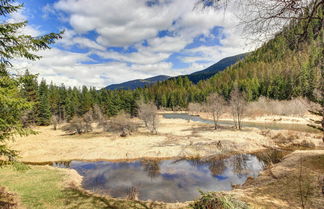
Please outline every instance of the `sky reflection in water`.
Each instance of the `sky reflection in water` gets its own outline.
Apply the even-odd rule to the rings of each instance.
[[[144,200],[156,200],[168,202],[181,202],[195,199],[199,197],[199,190],[206,191],[222,191],[231,190],[233,184],[241,184],[245,182],[248,176],[256,177],[263,168],[263,164],[257,157],[247,154],[245,155],[237,155],[221,160],[169,160],[155,161],[147,160],[128,162],[109,162],[105,161],[91,162],[73,161],[68,164],[63,164],[57,163],[53,166],[68,167],[77,170],[80,175],[84,176],[83,185],[84,188],[100,193],[108,194],[114,197],[126,197],[128,192],[131,187],[135,187],[139,193],[139,199]]]

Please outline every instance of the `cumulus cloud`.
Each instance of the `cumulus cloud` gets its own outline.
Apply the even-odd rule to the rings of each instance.
[[[163,62],[156,64],[145,64],[147,65],[135,64],[130,65],[120,62],[109,62],[97,64],[85,64],[84,62],[92,61],[87,54],[69,52],[54,48],[52,49],[37,53],[44,58],[36,62],[21,59],[13,61],[13,65],[20,69],[22,74],[24,69],[28,69],[35,74],[39,74],[39,79],[44,79],[49,82],[52,82],[58,85],[64,84],[67,86],[77,86],[79,87],[83,85],[101,88],[110,83],[119,83],[135,79],[141,79],[161,74],[178,75],[172,69],[172,63]]]
[[[44,59],[34,62],[19,60],[16,65],[29,68],[33,73],[39,73],[41,77],[49,81],[53,80],[57,84],[64,83],[70,86],[77,86],[86,85],[100,88],[113,83],[117,83],[139,78],[145,78],[161,74],[172,75],[186,74],[205,68],[225,57],[252,50],[254,45],[246,46],[246,40],[241,37],[241,28],[237,26],[239,22],[235,15],[236,11],[234,6],[230,6],[227,11],[211,9],[193,9],[198,0],[161,0],[148,5],[147,0],[128,0],[118,1],[96,0],[58,0],[52,4],[47,4],[43,9],[42,17],[46,19],[59,14],[56,19],[63,24],[60,29],[64,29],[63,39],[58,41],[56,46],[51,50],[40,52]],[[182,62],[189,64],[187,68],[175,68],[176,63],[167,59],[175,53]],[[28,26],[24,32],[36,36],[42,33],[34,26]],[[13,16],[12,21],[27,19],[22,13],[18,13]],[[200,44],[194,47],[186,47],[195,42],[196,38],[201,36]],[[217,44],[209,44],[208,40],[219,40]],[[219,32],[213,33],[215,27],[222,28]],[[123,50],[115,50],[119,47]],[[131,47],[135,49],[128,51]]]
[[[24,16],[24,10],[22,9],[11,14],[11,15],[7,21],[8,23],[12,23],[23,22],[28,20],[28,18],[25,14]],[[42,32],[34,25],[26,25],[25,27],[20,29],[20,31],[17,31],[21,34],[27,35],[38,36],[42,34]]]

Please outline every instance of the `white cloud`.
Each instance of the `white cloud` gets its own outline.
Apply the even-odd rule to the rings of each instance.
[[[91,61],[87,54],[68,52],[53,48],[54,49],[43,51],[38,54],[44,57],[40,60],[35,62],[22,59],[16,60],[13,63],[16,69],[20,69],[21,72],[25,69],[29,69],[33,74],[39,74],[39,78],[47,80],[49,82],[53,81],[53,83],[59,85],[63,83],[67,86],[81,86],[83,85],[101,88],[108,85],[108,84],[124,82],[130,80],[150,77],[152,76],[161,74],[176,75],[176,74],[172,69],[172,64],[170,63],[163,62],[156,64],[147,64],[143,65],[139,64],[134,64],[130,66],[125,63],[117,62],[112,62],[97,64],[84,64],[83,62]]]
[[[159,4],[148,7],[145,0],[122,0],[118,1],[96,0],[59,0],[53,5],[47,5],[43,10],[45,19],[50,15],[57,13],[61,21],[64,16],[65,32],[62,39],[57,42],[64,50],[56,48],[42,52],[43,57],[40,61],[34,62],[19,60],[18,67],[27,67],[34,73],[39,73],[41,77],[49,81],[53,80],[57,84],[64,83],[69,86],[77,86],[86,85],[100,88],[112,83],[116,83],[163,74],[170,75],[186,74],[203,69],[225,57],[234,55],[251,50],[254,46],[245,46],[245,39],[241,37],[241,28],[237,27],[238,21],[235,15],[236,11],[231,7],[227,9],[226,13],[214,9],[200,10],[193,10],[196,0],[160,0]],[[189,44],[193,42],[194,38],[202,34],[206,36],[201,38],[203,42],[206,37],[220,39],[221,46],[201,46],[191,49],[184,48]],[[173,63],[165,61],[175,52],[181,54],[182,61],[189,64],[188,68],[174,70]],[[89,56],[94,54],[105,59],[112,59],[116,61],[97,64],[83,64],[92,60]],[[113,46],[122,47],[126,49],[131,46],[136,48],[137,52],[125,53],[106,49]],[[69,49],[76,46],[83,49],[87,49],[88,53],[77,53],[69,52]],[[34,27],[27,27],[25,32],[34,35],[42,33]],[[213,34],[209,31],[217,26],[223,28],[220,34]],[[167,31],[172,35],[161,37],[156,35],[161,31]],[[12,17],[16,20],[26,18],[21,12]],[[94,31],[96,35],[90,39],[86,34]],[[203,65],[200,61],[204,61]]]
[[[40,36],[42,33],[36,26],[30,25],[29,24],[19,30],[18,32],[21,34],[35,36]],[[22,9],[19,10],[11,14],[9,19],[7,20],[10,24],[11,23],[23,22],[27,20],[27,18],[24,14],[24,10]]]

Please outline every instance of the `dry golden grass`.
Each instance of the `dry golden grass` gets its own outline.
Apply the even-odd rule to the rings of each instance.
[[[300,194],[307,195],[305,190],[309,190],[308,199],[306,204],[307,208],[322,209],[324,204],[324,195],[322,194],[321,187],[324,186],[322,181],[324,170],[324,150],[305,150],[303,151],[296,151],[286,156],[282,162],[275,165],[270,169],[266,170],[256,179],[252,181],[248,181],[243,187],[229,193],[232,193],[241,199],[248,202],[256,208],[301,208]]]
[[[18,138],[10,145],[16,150],[20,151],[21,160],[27,162],[67,161],[76,159],[81,160],[96,160],[100,159],[115,160],[145,158],[162,158],[200,156],[207,156],[227,152],[245,153],[258,151],[267,147],[275,146],[271,139],[262,135],[255,129],[248,129],[244,131],[237,131],[230,129],[219,130],[215,131],[211,126],[196,122],[189,122],[179,119],[165,119],[161,118],[161,123],[156,136],[149,133],[142,127],[139,132],[127,137],[122,137],[108,133],[103,133],[96,129],[95,132],[82,135],[68,135],[60,130],[55,131],[50,127],[37,127],[36,130],[39,134],[26,137]]]

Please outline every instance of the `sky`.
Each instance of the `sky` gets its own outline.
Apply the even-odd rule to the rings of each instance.
[[[44,57],[38,61],[30,61],[23,59],[14,60],[15,70],[20,71],[27,69],[33,73],[39,74],[39,78],[59,85],[63,84],[67,86],[80,86],[84,85],[101,88],[111,84],[160,75],[168,75],[172,76],[194,72],[205,68],[226,57],[249,51],[253,48],[242,36],[242,31],[235,13],[235,8],[220,9],[210,8],[203,9],[196,5],[196,0],[46,0],[19,0],[24,4],[24,8],[11,16],[9,21],[15,22],[27,20],[29,24],[20,33],[37,36],[52,32],[58,32],[64,30],[63,38],[52,45],[52,49],[36,53]]]

